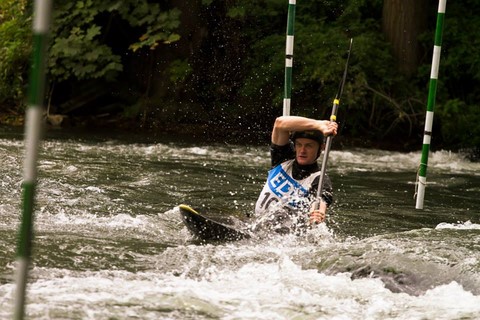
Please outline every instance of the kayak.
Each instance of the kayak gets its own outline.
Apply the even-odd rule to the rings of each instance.
[[[228,241],[234,241],[243,239],[247,239],[251,237],[250,233],[246,230],[242,230],[236,226],[226,224],[216,221],[201,214],[189,206],[183,204],[178,206],[182,220],[187,228],[193,236],[201,240]]]
[[[271,237],[276,234],[284,235],[288,234],[303,235],[311,226],[306,218],[284,210],[264,215],[246,223],[238,221],[235,223],[226,223],[218,221],[200,213],[189,206],[183,204],[178,206],[181,218],[184,224],[192,235],[199,240],[210,241],[233,241],[252,238],[258,239]],[[233,217],[228,218],[233,220]]]

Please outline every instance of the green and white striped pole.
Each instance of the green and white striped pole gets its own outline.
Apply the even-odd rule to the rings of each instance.
[[[416,209],[423,209],[426,181],[427,168],[429,152],[431,140],[434,111],[436,97],[437,83],[440,59],[445,11],[446,7],[446,0],[441,0],[439,1],[433,54],[430,80],[428,98],[427,109],[423,141],[422,152],[418,175],[418,181],[416,185]]]
[[[29,82],[28,97],[28,105],[26,113],[25,130],[25,150],[23,190],[23,204],[22,217],[19,234],[17,253],[16,285],[14,319],[22,319],[24,318],[28,272],[31,256],[31,251],[33,236],[33,216],[34,200],[37,176],[37,163],[40,141],[44,100],[46,57],[47,40],[49,29],[52,3],[51,0],[35,0],[34,7],[33,34],[33,56]]]
[[[293,53],[294,43],[294,27],[296,4],[296,0],[289,0],[287,21],[286,44],[285,72],[285,85],[284,90],[283,111],[283,115],[286,116],[290,115],[291,94],[292,84]]]

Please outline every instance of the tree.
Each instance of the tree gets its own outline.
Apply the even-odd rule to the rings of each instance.
[[[31,19],[28,13],[28,1],[24,0],[2,0],[0,3],[0,104],[3,106],[8,105],[10,110],[21,109],[25,94],[24,89],[28,74],[29,59],[31,50]]]
[[[417,71],[422,53],[419,45],[418,38],[426,29],[428,19],[428,0],[384,0],[382,18],[382,27],[387,41],[391,44],[394,56],[398,63],[398,70],[406,76],[413,76]]]

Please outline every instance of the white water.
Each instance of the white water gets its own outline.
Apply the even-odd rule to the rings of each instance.
[[[117,141],[102,143],[51,140],[45,143],[40,168],[35,246],[26,311],[29,319],[391,319],[477,319],[480,314],[480,205],[478,198],[480,164],[467,161],[461,155],[445,152],[432,153],[429,163],[429,182],[426,211],[415,211],[412,196],[419,155],[359,149],[331,152],[330,170],[336,189],[337,204],[334,210],[338,226],[316,230],[305,237],[275,237],[261,242],[249,241],[219,244],[200,244],[193,240],[180,222],[176,205],[185,202],[216,214],[227,208],[239,216],[250,210],[263,183],[269,163],[267,148],[217,145],[196,146],[177,144],[127,144]],[[18,225],[22,158],[22,142],[0,138],[2,185],[0,204],[0,258],[2,262],[0,289],[0,319],[10,319],[13,306],[13,284],[15,242]]]

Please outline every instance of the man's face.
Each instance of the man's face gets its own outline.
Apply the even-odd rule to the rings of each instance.
[[[308,165],[313,163],[316,161],[318,152],[320,147],[319,143],[313,140],[306,138],[297,138],[295,141],[295,145],[296,159],[298,164],[303,165]]]

